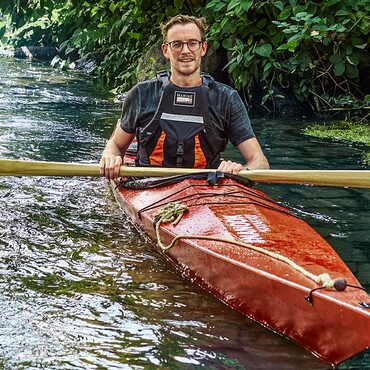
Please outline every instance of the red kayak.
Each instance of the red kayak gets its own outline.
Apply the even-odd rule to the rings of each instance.
[[[116,198],[133,222],[149,236],[157,250],[184,274],[209,292],[234,309],[303,347],[329,364],[338,364],[370,347],[370,298],[353,274],[329,244],[307,224],[262,192],[239,182],[234,178],[222,178],[212,186],[204,179],[186,178],[176,182],[170,180],[158,185],[155,180],[129,181],[117,187],[117,182],[113,182]]]

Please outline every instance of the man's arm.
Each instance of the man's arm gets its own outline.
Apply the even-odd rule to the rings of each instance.
[[[117,125],[111,136],[107,143],[102,155],[100,162],[100,175],[105,177],[109,179],[116,179],[119,175],[119,171],[120,167],[123,163],[123,157],[134,138],[136,134],[131,134],[127,133],[121,128],[119,119]]]
[[[269,164],[266,157],[263,153],[259,143],[256,138],[252,138],[245,141],[238,145],[238,148],[241,153],[246,161],[247,162],[246,167],[251,170],[258,169],[269,169]]]
[[[242,164],[230,161],[223,161],[218,168],[218,172],[219,171],[236,174],[241,170],[246,168],[246,166],[249,170],[260,169],[269,169],[269,164],[264,154],[263,153],[259,143],[256,138],[251,138],[244,141],[238,145],[238,148],[246,162],[246,164],[244,167]]]

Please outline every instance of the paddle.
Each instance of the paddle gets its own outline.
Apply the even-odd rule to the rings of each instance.
[[[325,186],[337,186],[363,188],[370,188],[370,171],[366,170],[254,170],[252,171],[243,171],[239,172],[240,176],[248,178],[254,181],[259,182],[294,184],[307,184]],[[99,176],[99,164],[90,164],[70,163],[1,159],[0,162],[0,176]],[[132,167],[122,166],[120,172],[120,176],[157,177],[164,177],[176,175],[204,172],[204,170],[200,169],[170,168],[154,167]]]

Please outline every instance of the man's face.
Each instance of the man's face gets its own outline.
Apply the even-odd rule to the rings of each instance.
[[[177,52],[171,50],[170,46],[166,44],[162,44],[162,50],[165,57],[170,60],[171,68],[172,73],[176,73],[182,76],[189,76],[200,70],[201,58],[206,54],[207,48],[207,43],[204,41],[198,51],[193,51],[189,50],[188,45],[184,43],[182,50]],[[168,30],[166,43],[169,43],[175,41],[187,42],[191,40],[196,40],[201,41],[201,36],[198,27],[193,23],[189,23],[187,24],[176,24]]]

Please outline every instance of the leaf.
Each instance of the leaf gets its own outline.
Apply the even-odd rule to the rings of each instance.
[[[302,37],[302,35],[300,34],[295,34],[289,38],[287,42],[289,43],[293,41],[297,40],[297,43]]]
[[[346,30],[346,29],[343,25],[339,25],[336,27],[336,31],[339,32],[345,32]]]
[[[207,3],[205,8],[208,9],[215,7],[216,5],[220,3],[220,1],[218,0],[215,0],[211,1]]]
[[[363,34],[368,35],[370,32],[370,17],[368,14],[364,14],[361,12],[356,12],[356,18],[361,20],[360,21],[358,24],[359,28]]]
[[[347,10],[340,10],[338,11],[337,11],[335,15],[338,16],[346,16],[350,14]]]
[[[298,44],[296,39],[292,41],[281,45],[276,49],[279,50],[289,50],[290,52],[294,52]]]
[[[263,29],[265,26],[267,22],[267,20],[268,19],[264,18],[262,19],[257,23],[256,27],[259,29]]]
[[[336,64],[341,62],[342,61],[342,57],[340,55],[336,54],[335,54],[331,56],[330,57],[329,59],[331,63]]]
[[[228,49],[230,49],[232,46],[232,42],[231,38],[225,38],[222,43],[223,48]]]
[[[241,40],[237,38],[235,41],[237,46],[241,48],[243,48],[244,44],[242,40],[241,42]]]
[[[277,19],[283,21],[281,20],[286,20],[291,14],[291,9],[287,8],[285,8],[277,17]]]
[[[269,93],[268,95],[267,93],[266,96],[265,94],[261,100],[261,105],[264,105],[266,102],[270,97]]]
[[[255,52],[259,55],[266,58],[270,57],[272,51],[272,47],[270,44],[266,43],[262,43],[255,47]]]
[[[301,5],[297,5],[291,10],[293,11],[293,15],[296,15],[303,12],[306,13],[308,12],[305,11],[306,9],[307,8]]]
[[[322,40],[323,45],[328,46],[332,41],[330,37],[324,37]]]
[[[333,69],[334,73],[334,75],[338,77],[343,75],[345,71],[345,64],[342,60],[342,62],[338,63],[335,64]]]
[[[347,60],[351,65],[356,66],[357,66],[359,62],[359,58],[358,58],[357,54],[351,54],[347,56],[346,57]]]
[[[226,24],[230,22],[230,20],[226,17],[221,21],[220,25],[220,29],[221,28],[223,29]]]
[[[336,4],[340,2],[342,0],[329,0],[325,1],[323,5],[327,7],[329,7]]]
[[[127,26],[129,25],[127,25],[123,27],[119,35],[119,39],[121,39],[124,34],[125,34],[129,27]]]
[[[113,1],[109,6],[109,10],[113,13],[114,13],[118,5],[119,4],[115,4]]]
[[[267,62],[264,67],[263,72],[263,79],[265,79],[270,75],[271,71],[272,64],[271,62]]]
[[[247,11],[249,10],[254,1],[252,0],[241,0],[241,5],[244,10]]]
[[[355,45],[356,48],[361,49],[362,49],[362,50],[366,48],[368,44],[366,42],[365,44],[359,45]]]
[[[346,76],[351,79],[355,79],[358,78],[359,74],[359,72],[357,68],[353,65],[349,64],[346,67]]]
[[[132,38],[138,40],[141,38],[142,38],[142,34],[137,32],[128,32],[127,34]]]
[[[237,7],[239,5],[239,1],[235,0],[231,0],[229,3],[229,5],[227,7],[227,11],[230,11]]]
[[[246,51],[248,52],[244,53],[243,60],[244,58],[244,67],[248,67],[250,66],[252,61],[254,57],[254,53],[253,55],[250,51]]]
[[[184,1],[185,0],[175,0],[174,3],[175,8],[179,10],[182,8]]]
[[[299,21],[300,20],[305,20],[311,17],[311,15],[310,15],[306,12],[300,12],[296,14],[294,18],[293,16],[292,19],[295,19]]]
[[[227,4],[222,1],[217,0],[213,0],[215,1],[212,1],[206,5],[206,9],[211,9],[215,12],[218,12],[225,7],[226,7]]]
[[[289,44],[285,43],[283,44],[282,44],[276,49],[280,51],[284,50],[288,50],[290,46]]]
[[[275,1],[275,4],[274,4],[276,8],[277,8],[281,11],[283,11],[284,7],[284,5],[282,1]]]

